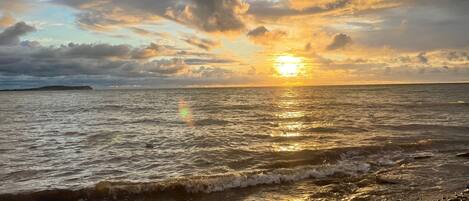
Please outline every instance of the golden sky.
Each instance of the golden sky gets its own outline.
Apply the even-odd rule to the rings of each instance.
[[[438,82],[469,82],[469,27],[467,23],[469,19],[469,1],[461,0],[248,0],[37,0],[1,0],[0,6],[0,88],[23,87],[50,84],[86,84],[104,88],[117,87],[144,87],[245,86],[343,84]]]

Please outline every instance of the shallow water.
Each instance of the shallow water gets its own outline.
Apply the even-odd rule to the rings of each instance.
[[[438,196],[462,190],[469,181],[469,159],[455,155],[469,150],[469,84],[443,84],[437,85],[344,86],[328,87],[194,89],[122,90],[68,91],[44,92],[0,92],[0,194],[17,194],[28,195],[41,193],[51,198],[63,195],[76,195],[76,199],[103,200],[273,200],[390,199],[432,199]],[[3,198],[8,199],[21,199],[19,195]],[[61,188],[63,191],[44,191]]]

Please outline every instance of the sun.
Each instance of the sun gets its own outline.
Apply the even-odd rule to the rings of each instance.
[[[283,56],[278,56],[275,61],[275,66],[280,76],[285,77],[295,77],[299,75],[300,71],[303,66],[303,62],[301,58],[289,55],[281,55]]]

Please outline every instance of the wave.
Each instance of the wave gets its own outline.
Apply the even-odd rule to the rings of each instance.
[[[201,126],[216,125],[225,125],[230,123],[229,121],[217,119],[200,119],[202,120],[197,120],[193,123],[197,126]]]
[[[316,105],[308,106],[308,109],[314,109],[324,107],[330,108],[331,107],[343,107],[366,108],[382,108],[384,107],[395,108],[399,107],[411,109],[420,108],[456,108],[465,107],[469,106],[469,102],[458,100],[460,101],[440,102],[416,102],[400,103],[396,102],[386,103],[358,103],[336,102],[330,102],[323,105]]]
[[[426,108],[445,107],[465,107],[469,106],[469,103],[468,103],[464,101],[456,101],[452,102],[422,102],[412,103],[402,104],[394,103],[389,105],[400,107],[411,108],[409,109],[416,108]]]
[[[347,126],[334,126],[332,127],[315,127],[309,128],[305,130],[306,132],[325,133],[332,133],[347,132],[351,132],[355,133],[364,132],[368,131],[368,129],[359,127]]]
[[[254,167],[261,169],[270,169],[291,168],[308,165],[318,165],[326,163],[330,163],[331,164],[336,163],[346,158],[355,158],[353,157],[369,158],[375,155],[387,155],[391,153],[412,153],[424,150],[433,151],[455,151],[467,146],[469,144],[469,140],[431,140],[415,139],[415,143],[390,143],[378,145],[355,146],[313,150],[287,151],[280,151],[265,153],[257,158],[255,158],[255,161],[260,161],[267,158],[273,160],[268,160],[268,163],[263,163]]]
[[[379,127],[387,128],[389,129],[403,131],[425,130],[440,131],[444,131],[463,132],[469,132],[469,127],[465,126],[459,126],[445,125],[425,124],[405,124],[403,125],[376,125]]]
[[[367,173],[370,169],[370,164],[348,160],[344,160],[332,165],[312,166],[305,166],[288,169],[277,169],[270,171],[265,171],[243,172],[221,175],[203,176],[176,179],[160,182],[138,182],[116,181],[103,181],[98,183],[93,187],[76,190],[66,189],[47,190],[36,192],[29,192],[17,194],[6,194],[0,195],[0,200],[23,201],[33,200],[38,201],[47,200],[51,201],[55,200],[68,201],[87,200],[91,201],[98,200],[125,200],[149,196],[155,199],[167,197],[189,196],[199,193],[208,193],[224,191],[224,190],[238,188],[244,188],[262,185],[271,185],[292,182],[312,178],[321,178],[332,177],[337,175],[346,176],[350,176]]]
[[[145,118],[141,118],[132,120],[125,122],[122,123],[124,124],[128,124],[126,123],[133,124],[140,124],[138,123],[147,124],[158,124],[162,122],[160,119],[155,118],[143,117]]]
[[[443,150],[447,147],[457,148],[454,144],[467,145],[469,141],[453,141],[449,140],[445,141],[432,140],[434,141],[419,141],[415,143],[392,144],[352,147],[345,147],[320,150],[305,150],[293,152],[273,152],[261,157],[268,158],[275,158],[276,160],[268,165],[255,167],[259,171],[241,171],[228,174],[223,174],[170,179],[165,181],[153,182],[109,181],[102,181],[88,188],[76,189],[60,189],[31,192],[25,192],[17,194],[0,194],[0,201],[52,201],[56,200],[64,201],[127,200],[136,200],[147,197],[157,200],[172,200],[176,197],[187,200],[196,194],[218,192],[233,189],[245,188],[266,185],[274,185],[294,182],[306,179],[320,179],[339,178],[366,174],[377,171],[380,167],[399,164],[405,159],[431,156],[431,149]],[[423,149],[430,152],[422,152]]]

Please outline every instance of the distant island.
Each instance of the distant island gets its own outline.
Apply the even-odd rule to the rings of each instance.
[[[14,89],[0,90],[1,91],[52,91],[71,90],[92,90],[94,89],[90,86],[66,86],[56,85],[54,86],[47,86],[35,88],[19,89]]]

